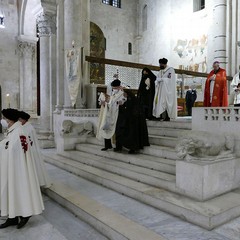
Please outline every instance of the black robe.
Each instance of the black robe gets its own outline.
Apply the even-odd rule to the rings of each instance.
[[[152,119],[153,117],[152,113],[154,97],[155,95],[155,83],[156,77],[149,69],[145,68],[144,68],[142,72],[142,78],[139,87],[137,95],[139,102],[144,113],[146,119]],[[150,80],[150,87],[149,89],[145,88],[148,86],[145,83],[145,82],[148,77]],[[143,72],[144,70],[148,72],[148,75],[144,75]]]
[[[148,131],[145,117],[139,105],[138,99],[130,92],[127,92],[128,96],[127,95],[127,100],[124,104],[124,105],[119,108],[119,113],[116,128],[116,147],[118,148],[122,146],[128,149],[132,150],[136,150],[143,149],[144,146],[149,146]]]

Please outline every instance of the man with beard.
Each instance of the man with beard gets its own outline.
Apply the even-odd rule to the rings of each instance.
[[[149,68],[144,68],[142,71],[142,78],[139,87],[138,91],[137,96],[139,100],[139,103],[142,108],[146,119],[147,119],[151,120],[153,117],[152,113],[153,107],[153,103],[155,92],[155,83],[156,77]]]
[[[168,66],[167,64],[168,60],[165,58],[163,58],[159,60],[160,67],[160,71],[157,78],[156,82],[155,95],[153,105],[153,115],[157,118],[163,119],[165,121],[170,121],[170,119],[176,119],[177,117],[177,105],[176,84],[176,79],[175,72],[174,68]]]

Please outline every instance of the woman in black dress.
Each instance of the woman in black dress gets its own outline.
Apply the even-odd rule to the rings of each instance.
[[[153,117],[152,113],[154,97],[155,93],[155,83],[156,77],[149,68],[144,68],[142,71],[142,78],[139,87],[137,96],[141,107],[144,113],[146,119],[147,119],[151,120]]]

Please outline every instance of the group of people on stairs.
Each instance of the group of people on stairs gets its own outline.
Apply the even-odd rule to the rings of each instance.
[[[34,128],[28,121],[30,117],[28,113],[9,108],[1,110],[2,116],[1,123],[2,127],[6,129],[5,138],[0,143],[0,205],[1,217],[7,217],[7,219],[4,223],[0,224],[0,229],[16,225],[17,229],[21,229],[29,220],[31,216],[41,214],[44,209],[43,201],[40,188],[42,187],[46,188],[50,187],[51,183],[48,175],[45,169],[38,142],[36,133]]]
[[[129,149],[129,153],[134,153],[145,146],[149,146],[148,133],[146,119],[155,120],[169,121],[177,118],[177,95],[175,70],[167,65],[168,61],[166,58],[159,59],[160,71],[156,77],[151,70],[147,68],[142,69],[142,77],[136,97],[130,90],[121,87],[121,82],[117,77],[111,84],[111,91],[108,87],[108,94],[101,93],[99,100],[101,107],[98,128],[97,139],[105,138],[105,145],[102,152],[112,148],[112,143],[115,143],[114,152],[122,151],[122,147]],[[220,63],[216,60],[213,64],[213,69],[209,74],[206,80],[204,95],[204,107],[228,107],[228,93],[226,71],[220,67]],[[197,92],[194,87],[190,87],[186,93],[186,106],[189,117],[192,115],[192,108],[197,98]],[[240,106],[240,82],[236,80],[240,75],[236,75],[232,84],[234,87],[234,106]]]
[[[152,119],[157,118],[166,121],[177,118],[177,104],[175,72],[173,68],[167,66],[168,59],[163,58],[159,60],[160,70],[158,77],[155,76],[150,69],[146,68],[142,69],[142,78],[139,87],[138,92],[136,97],[130,90],[122,88],[120,80],[116,78],[111,84],[112,91],[108,94],[101,93],[99,100],[101,107],[98,126],[97,138],[100,139],[104,138],[105,146],[100,150],[105,151],[112,148],[112,143],[115,143],[114,152],[121,152],[123,147],[128,148],[130,154],[135,153],[139,150],[144,148],[144,146],[149,146],[148,132],[147,128],[146,119]]]

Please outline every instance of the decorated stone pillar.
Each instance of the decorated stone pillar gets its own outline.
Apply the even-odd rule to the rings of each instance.
[[[86,100],[85,89],[86,85],[89,81],[88,68],[87,64],[85,62],[85,55],[89,54],[90,38],[90,23],[89,19],[90,7],[90,1],[82,0],[74,0],[70,1],[64,1],[64,45],[65,71],[64,78],[65,76],[64,87],[64,108],[86,108]]]
[[[226,40],[227,30],[227,0],[214,0],[213,13],[213,18],[214,46],[214,60],[220,62],[222,67],[226,69],[227,59],[227,44]]]
[[[20,109],[27,112],[33,116],[36,116],[37,112],[37,87],[36,64],[36,44],[38,40],[38,38],[21,35],[18,38],[18,47],[20,59]]]
[[[64,46],[64,5],[63,1],[59,0],[58,2],[57,9],[57,17],[56,21],[57,26],[56,39],[56,75],[57,73],[56,80],[56,100],[55,113],[56,113],[60,114],[64,104],[64,79],[65,81],[64,74],[64,65],[65,67],[64,60],[64,50],[63,52]]]
[[[41,13],[37,19],[37,24],[40,42],[40,98],[41,104],[40,113],[41,119],[40,121],[41,129],[45,131],[52,132],[53,128],[52,123],[53,103],[52,86],[54,86],[53,68],[55,69],[52,59],[53,58],[55,59],[54,55],[55,51],[53,50],[53,46],[55,37],[52,37],[56,32],[55,16],[48,13]]]

